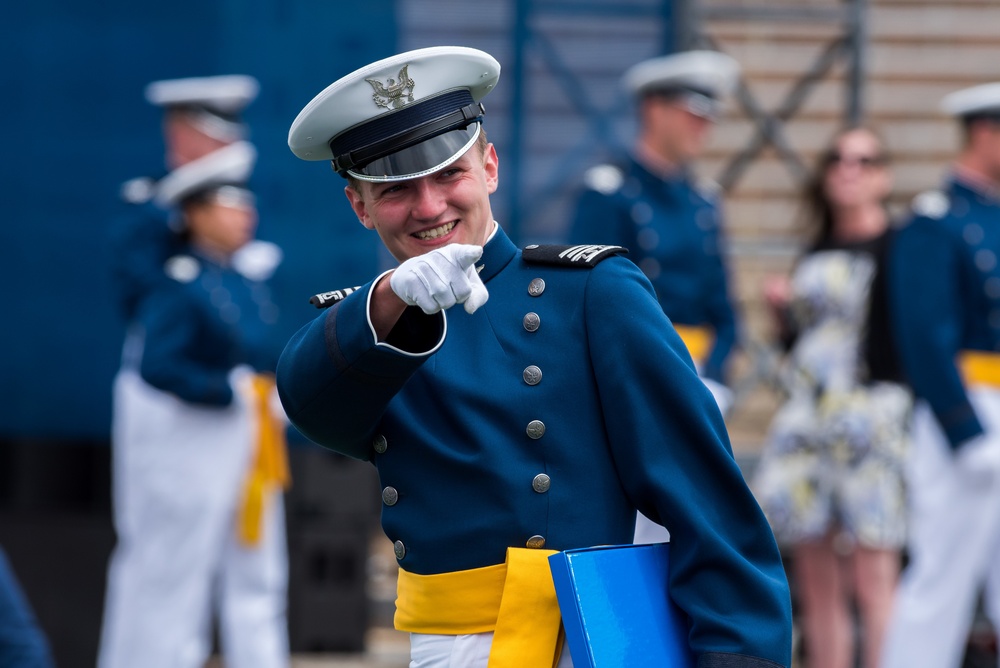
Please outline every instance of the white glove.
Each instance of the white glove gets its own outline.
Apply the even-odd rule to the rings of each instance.
[[[228,381],[234,395],[241,397],[243,400],[248,401],[253,397],[253,383],[254,371],[249,365],[239,365],[228,371]]]
[[[960,445],[956,453],[956,465],[973,479],[983,482],[988,482],[1000,476],[1000,440],[993,434],[985,433],[970,440]]]
[[[471,314],[486,302],[489,295],[473,264],[482,256],[483,247],[472,245],[452,244],[404,261],[390,276],[390,287],[406,304],[418,306],[425,313],[432,314],[449,308],[462,302],[466,311]]]

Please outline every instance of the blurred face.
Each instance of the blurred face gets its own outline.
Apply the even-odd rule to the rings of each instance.
[[[1000,183],[1000,121],[983,121],[976,124],[973,131],[974,141],[978,155],[982,155],[983,170],[986,176],[994,181]]]
[[[498,186],[498,161],[493,144],[488,144],[484,150],[475,145],[448,167],[424,177],[402,181],[380,183],[360,182],[357,189],[347,186],[345,192],[357,217],[366,228],[375,230],[390,253],[400,262],[452,243],[483,245],[494,227],[489,198]]]
[[[229,144],[209,136],[194,127],[183,112],[170,112],[164,119],[164,135],[166,147],[166,157],[167,167],[172,170]]]
[[[644,135],[650,148],[657,152],[662,158],[676,165],[683,165],[699,157],[704,151],[713,123],[711,119],[691,112],[684,104],[678,101],[655,96],[650,96],[643,101],[643,117]]]
[[[194,244],[217,254],[229,256],[254,238],[257,221],[257,211],[251,204],[212,199],[191,204],[185,208],[186,222]]]
[[[880,204],[888,195],[892,186],[891,176],[879,139],[867,131],[858,129],[841,135],[834,148],[827,156],[825,160],[824,191],[831,206],[835,208],[850,208]]]

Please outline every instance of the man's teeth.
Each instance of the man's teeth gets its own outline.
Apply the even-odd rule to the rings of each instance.
[[[417,237],[422,240],[431,240],[447,234],[453,229],[456,223],[454,221],[441,226],[427,230],[421,231],[416,233]]]

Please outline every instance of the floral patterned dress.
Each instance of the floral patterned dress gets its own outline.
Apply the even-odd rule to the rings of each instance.
[[[907,426],[913,401],[907,388],[899,383],[870,380],[865,354],[872,287],[884,238],[862,244],[831,246],[811,252],[800,261],[791,278],[792,296],[788,316],[797,334],[787,356],[782,378],[789,397],[774,417],[752,485],[780,544],[787,545],[819,539],[832,530],[842,532],[855,543],[870,548],[900,548],[905,541],[906,507],[903,467],[908,448]]]

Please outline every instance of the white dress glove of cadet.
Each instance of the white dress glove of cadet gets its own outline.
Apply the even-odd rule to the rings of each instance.
[[[1000,439],[997,434],[990,432],[980,435],[960,445],[955,455],[957,466],[966,472],[972,477],[983,482],[991,481],[995,478],[1000,477]]]
[[[483,250],[481,246],[458,244],[452,244],[404,261],[390,276],[390,285],[394,293],[407,304],[417,306],[425,313],[432,314],[461,303],[470,314],[486,303],[489,294],[475,267],[475,262],[481,257]]]

